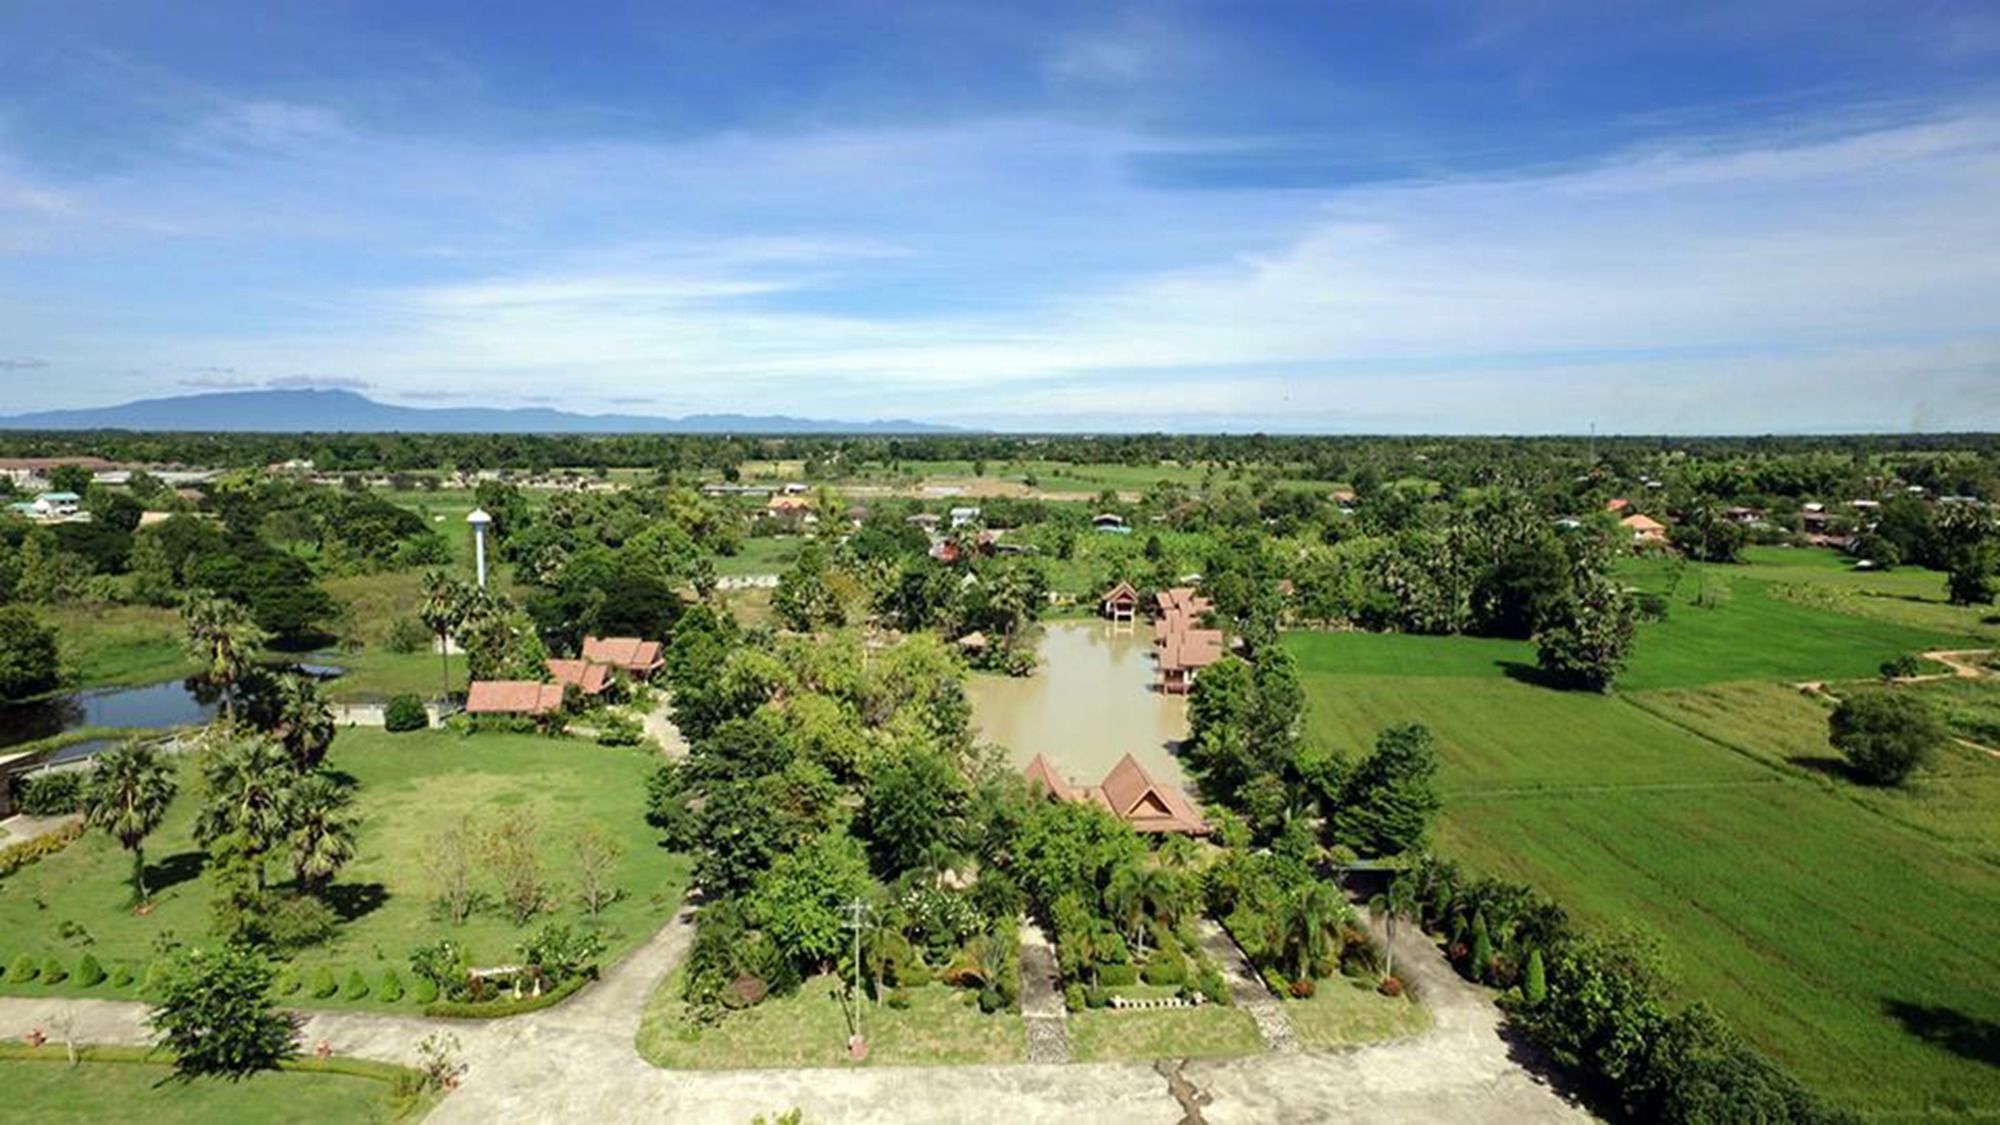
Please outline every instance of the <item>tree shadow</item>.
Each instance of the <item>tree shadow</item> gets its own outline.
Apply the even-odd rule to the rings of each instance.
[[[1967,1014],[1953,1008],[1892,999],[1884,1002],[1884,1011],[1904,1026],[1905,1030],[1928,1043],[1989,1066],[2000,1067],[2000,1023]]]
[[[193,880],[199,876],[205,864],[205,854],[199,851],[189,850],[168,856],[155,863],[150,861],[145,867],[145,881],[147,894],[154,894]]]
[[[1513,660],[1500,660],[1495,662],[1505,676],[1512,680],[1552,690],[1566,690],[1566,686],[1558,679],[1537,665]]]
[[[1542,1048],[1534,1043],[1525,1032],[1509,1019],[1499,1024],[1498,1034],[1505,1045],[1509,1060],[1526,1072],[1534,1083],[1548,1089],[1566,1104],[1574,1107],[1591,1109],[1612,1119],[1606,1112],[1610,1108],[1602,1092],[1580,1082],[1568,1072]]]
[[[324,893],[325,901],[343,923],[352,922],[378,909],[387,902],[390,897],[386,887],[378,882],[363,883],[341,883],[328,887]]]
[[[1819,755],[1793,755],[1786,758],[1787,762],[1806,770],[1837,780],[1854,784],[1861,784],[1865,783],[1854,771],[1848,762],[1841,758]]]

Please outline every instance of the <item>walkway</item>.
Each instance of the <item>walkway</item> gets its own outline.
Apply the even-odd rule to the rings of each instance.
[[[646,999],[692,943],[692,928],[686,911],[572,1001],[544,1012],[498,1021],[442,1021],[351,1012],[315,1013],[303,1027],[307,1052],[324,1039],[336,1053],[393,1062],[413,1062],[416,1043],[436,1029],[458,1037],[468,1069],[464,1082],[429,1118],[435,1124],[573,1120],[601,1124],[664,1121],[735,1124],[798,1106],[809,1121],[833,1123],[986,1122],[1002,1117],[1020,1123],[1118,1122],[1314,1122],[1351,1117],[1369,1121],[1556,1122],[1588,1120],[1519,1065],[1499,1029],[1499,1014],[1482,991],[1460,980],[1423,936],[1399,933],[1396,959],[1436,1017],[1432,1032],[1412,1039],[1334,1053],[1270,1054],[1226,1061],[750,1071],[666,1071],[640,1060],[633,1045]],[[0,998],[0,1037],[18,1038],[33,1027],[50,1028],[65,1009],[73,1013],[78,1042],[144,1044],[145,1007],[133,1002]]]
[[[1297,1054],[1301,1049],[1293,1028],[1282,1012],[1282,1003],[1274,997],[1252,969],[1239,946],[1218,922],[1205,917],[1200,919],[1198,925],[1203,947],[1218,963],[1228,985],[1233,1005],[1251,1015],[1268,1050],[1281,1054]]]
[[[1067,1006],[1061,990],[1057,958],[1045,932],[1033,921],[1023,921],[1020,932],[1021,1009],[1026,1031],[1026,1060],[1034,1064],[1064,1064],[1072,1059],[1067,1023]]]
[[[71,824],[81,821],[82,815],[73,813],[48,816],[33,816],[26,814],[18,814],[0,821],[0,846],[11,846],[25,843],[62,829]],[[6,780],[0,777],[0,784]]]

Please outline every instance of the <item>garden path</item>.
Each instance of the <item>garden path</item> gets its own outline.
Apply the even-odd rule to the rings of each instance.
[[[1409,1039],[1333,1053],[1274,1054],[1162,1067],[1144,1063],[668,1072],[641,1061],[633,1045],[646,1000],[692,944],[691,912],[683,910],[651,940],[606,972],[600,982],[554,1009],[500,1021],[444,1021],[356,1012],[315,1012],[303,1026],[306,1050],[324,1041],[335,1053],[408,1064],[420,1039],[442,1029],[458,1037],[468,1069],[464,1082],[429,1117],[437,1125],[461,1122],[587,1120],[599,1125],[640,1121],[741,1122],[798,1106],[808,1120],[845,1123],[966,1122],[1179,1122],[1195,1107],[1205,1122],[1312,1122],[1349,1117],[1374,1121],[1563,1122],[1589,1119],[1521,1065],[1519,1051],[1501,1035],[1499,1014],[1483,991],[1459,979],[1429,940],[1400,927],[1396,959],[1436,1017],[1431,1032]],[[77,1042],[145,1045],[145,1005],[133,1002],[0,997],[0,1036],[18,1038],[33,1028],[51,1029],[66,1010],[74,1016]]]
[[[1241,949],[1220,924],[1209,918],[1201,918],[1198,925],[1203,947],[1218,963],[1229,988],[1233,1004],[1251,1015],[1268,1050],[1282,1054],[1295,1054],[1302,1050],[1290,1023],[1283,1014],[1280,1002],[1274,998],[1249,965]]]
[[[1061,1064],[1071,1061],[1071,1048],[1067,1024],[1067,1007],[1060,988],[1057,960],[1046,934],[1039,925],[1029,921],[1022,924],[1020,935],[1021,1012],[1024,1020],[1027,1043],[1027,1062]]]

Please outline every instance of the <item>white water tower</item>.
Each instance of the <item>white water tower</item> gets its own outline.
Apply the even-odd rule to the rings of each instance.
[[[487,584],[486,540],[488,527],[493,522],[492,517],[481,508],[476,508],[467,516],[467,521],[473,528],[475,539],[477,582],[480,589],[484,590]]]

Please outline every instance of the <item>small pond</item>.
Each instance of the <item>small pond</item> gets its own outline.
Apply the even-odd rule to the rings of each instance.
[[[40,740],[81,728],[165,729],[206,723],[216,712],[219,696],[200,679],[167,681],[138,687],[97,689],[65,694],[34,702],[0,707],[0,749]],[[342,675],[343,668],[322,662],[309,661],[281,666],[278,670],[301,673],[321,680]],[[102,742],[85,742],[64,748],[53,755],[51,761],[68,761],[86,757],[110,744]]]
[[[1185,784],[1173,747],[1187,735],[1186,699],[1155,692],[1150,626],[1099,622],[1063,622],[1043,626],[1037,647],[1041,663],[1033,677],[1017,678],[977,673],[968,686],[980,738],[1007,747],[1017,765],[1025,765],[1037,753],[1045,754],[1069,779],[1092,786],[1127,752],[1159,780]]]

